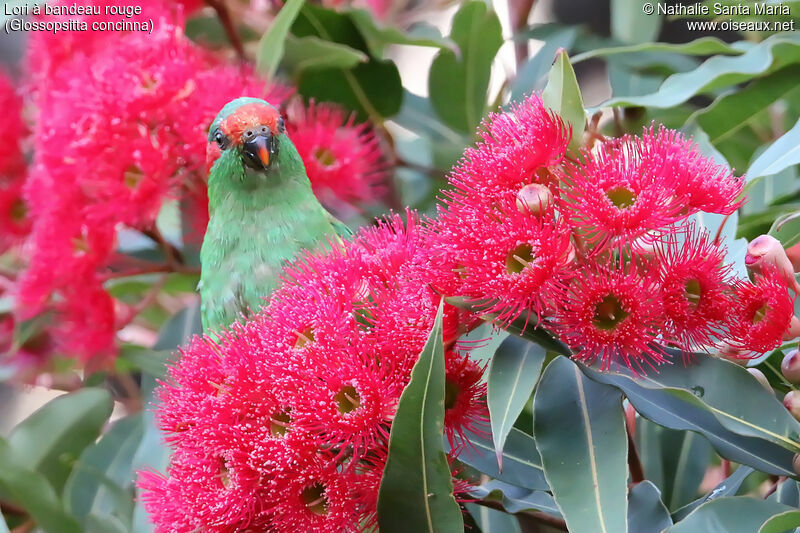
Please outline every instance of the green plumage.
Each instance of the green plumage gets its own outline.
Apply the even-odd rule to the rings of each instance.
[[[336,226],[347,228],[331,216],[318,201],[314,195],[302,161],[295,147],[285,134],[274,136],[278,146],[277,155],[265,170],[255,170],[244,164],[241,149],[235,145],[224,150],[211,169],[208,182],[209,209],[210,218],[200,254],[202,268],[200,288],[202,321],[204,332],[219,330],[252,311],[257,311],[278,284],[282,268],[302,251],[322,248],[338,234]],[[252,99],[238,99],[226,105],[212,125],[212,136],[216,125],[243,104],[263,101]]]

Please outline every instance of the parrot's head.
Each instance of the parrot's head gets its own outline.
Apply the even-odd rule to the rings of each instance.
[[[244,167],[257,171],[267,171],[277,157],[285,128],[284,122],[278,110],[266,101],[255,98],[243,97],[233,100],[224,106],[210,126],[207,148],[207,167],[210,171],[215,161],[224,155],[228,158],[237,157]]]

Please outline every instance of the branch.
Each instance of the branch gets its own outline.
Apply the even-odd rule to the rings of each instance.
[[[170,243],[165,238],[158,228],[154,225],[153,229],[143,230],[143,234],[158,244],[162,249],[169,265],[173,265],[177,263],[183,264],[184,260],[182,252]]]
[[[512,0],[508,2],[509,16],[512,32],[516,35],[526,24],[536,0]],[[528,57],[528,41],[515,42],[515,57],[518,70]]]
[[[244,62],[246,58],[242,42],[236,29],[235,28],[229,11],[223,0],[205,0],[206,4],[213,8],[216,12],[219,19],[225,30],[228,40],[235,50],[239,59]]]
[[[538,511],[521,511],[515,514],[519,517],[524,517],[549,526],[562,531],[568,531],[566,523],[563,519]],[[472,503],[496,510],[507,512],[499,502],[479,500]]]
[[[630,428],[626,426],[628,442],[628,463],[633,484],[636,484],[645,480],[642,464],[635,445]]]

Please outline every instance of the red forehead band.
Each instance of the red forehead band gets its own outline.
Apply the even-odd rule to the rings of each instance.
[[[279,112],[271,106],[257,103],[250,103],[240,107],[220,123],[220,130],[235,144],[240,143],[242,134],[247,128],[264,125],[268,126],[273,135],[278,135],[278,122],[280,118]]]

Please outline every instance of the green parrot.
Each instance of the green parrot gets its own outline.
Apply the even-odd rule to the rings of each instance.
[[[209,221],[200,254],[201,266],[200,294],[203,332],[218,331],[251,312],[257,311],[278,284],[282,268],[302,251],[322,248],[350,233],[347,227],[332,216],[318,201],[314,195],[301,158],[285,131],[284,122],[278,110],[264,100],[253,98],[238,98],[225,105],[210,126],[207,146]]]

